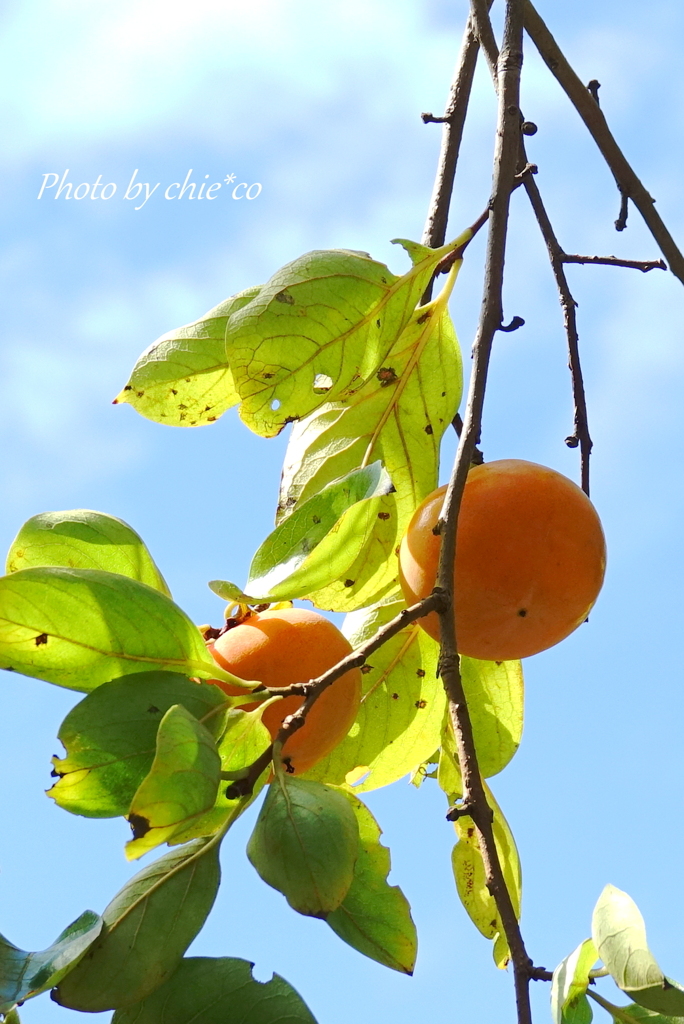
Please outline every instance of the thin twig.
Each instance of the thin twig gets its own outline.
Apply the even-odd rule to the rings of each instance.
[[[563,266],[563,262],[580,262],[574,259],[566,260],[542,200],[535,179],[529,175],[524,185],[546,245],[557,286],[563,315],[568,348],[568,358],[571,374],[574,405],[574,433],[565,440],[568,447],[580,447],[581,467],[581,485],[586,495],[590,493],[590,482],[589,462],[593,443],[589,432],[587,407],[579,349],[579,341],[576,319],[576,303],[571,293]]]
[[[563,264],[584,264],[612,266],[625,268],[636,269],[646,273],[654,269],[668,270],[667,265],[663,260],[640,261],[636,260],[623,259],[612,256],[603,257],[597,256],[583,256],[561,252],[560,259]]]
[[[374,636],[338,662],[318,678],[306,682],[269,690],[269,695],[282,697],[294,695],[304,696],[305,700],[298,710],[286,718],[274,742],[283,745],[291,735],[304,725],[307,716],[314,703],[327,688],[348,671],[362,666],[371,655],[405,627],[420,618],[440,609],[446,600],[444,594],[437,586],[430,595],[408,608],[404,609],[388,623],[378,629]],[[273,743],[245,770],[244,776],[230,785],[226,794],[231,800],[251,793],[257,781],[272,759]]]
[[[493,813],[488,804],[477,760],[472,727],[460,673],[453,600],[457,521],[462,495],[474,448],[479,438],[488,366],[493,339],[502,322],[502,285],[510,194],[515,185],[520,135],[519,85],[522,60],[522,0],[507,0],[503,48],[498,63],[499,96],[493,189],[486,260],[483,305],[473,351],[473,369],[458,452],[442,511],[441,546],[437,585],[449,595],[448,607],[440,613],[441,652],[440,670],[447,695],[463,782],[463,802],[469,806],[478,836],[488,888],[494,898],[512,957],[515,979],[518,1024],[532,1024],[529,991],[531,961],[526,951],[493,836]],[[481,0],[471,0],[471,13],[481,41],[487,38]]]
[[[443,123],[441,147],[434,187],[422,238],[423,244],[435,249],[445,243],[450,205],[453,190],[456,170],[478,54],[479,45],[474,32],[471,18],[469,18],[465,29],[454,76],[443,117],[437,118],[430,114],[422,114],[424,123]],[[423,295],[422,304],[429,302],[432,296],[434,275]],[[489,7],[494,0],[486,0]]]
[[[639,211],[675,276],[684,284],[684,257],[654,207],[654,201],[632,168],[614,139],[600,107],[576,74],[562,53],[551,33],[529,0],[525,0],[524,16],[525,28],[543,59],[570,99],[592,136],[615,178],[622,195],[631,200]]]

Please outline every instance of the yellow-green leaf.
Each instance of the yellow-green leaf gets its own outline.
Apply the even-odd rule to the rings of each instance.
[[[138,581],[119,574],[95,570],[48,566],[23,569],[0,579],[0,667],[32,676],[69,688],[86,692],[113,678],[142,671],[160,669],[203,678],[236,679],[215,665],[197,628],[181,609],[162,593]]]
[[[445,704],[444,688],[436,675],[438,645],[415,623],[406,627],[369,658],[362,677],[363,690],[359,713],[347,737],[326,757],[307,772],[306,777],[336,784],[365,780],[354,789],[359,792],[372,790],[392,783],[408,774],[433,753],[439,742]],[[404,607],[403,600],[395,599],[378,607],[350,614],[345,621],[343,630],[353,647],[358,647]]]
[[[133,828],[134,838],[126,844],[127,859],[136,859],[173,837],[178,830],[185,827],[214,806],[219,786],[221,764],[214,739],[207,729],[181,705],[176,704],[169,708],[159,723],[156,741],[156,753],[149,773],[142,781],[132,800],[127,819]]]
[[[250,302],[260,292],[257,287],[243,291],[215,307],[197,321],[164,334],[143,353],[135,365],[128,383],[113,402],[131,404],[140,414],[154,421],[175,426],[198,426],[213,422],[226,410],[239,401],[225,353],[225,332],[230,315]]]
[[[593,939],[586,939],[554,969],[551,991],[551,1012],[554,1024],[575,1024],[573,1018],[578,1016],[577,1010],[586,1017],[586,1005],[577,1006],[585,995],[590,982],[590,972],[599,957]],[[591,1009],[589,1008],[589,1021],[591,1021]]]
[[[20,530],[9,551],[6,570],[8,574],[27,568],[38,566],[64,566],[74,568],[99,569],[128,576],[152,587],[169,596],[170,591],[140,536],[124,521],[113,516],[85,509],[43,513],[30,518]]]
[[[418,260],[404,276],[398,279],[384,266],[363,253],[340,250],[310,252],[279,270],[246,307],[231,316],[226,333],[226,352],[242,402],[239,413],[252,430],[264,436],[274,436],[289,422],[306,416],[326,401],[343,400],[383,368],[387,356],[409,320],[435,267],[459,242],[438,249],[422,251]]]

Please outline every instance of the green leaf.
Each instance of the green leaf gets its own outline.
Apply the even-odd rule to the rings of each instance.
[[[684,1018],[667,1016],[653,1012],[644,1007],[634,1003],[629,1005],[619,1007],[620,1014],[613,1014],[613,1021],[617,1024],[625,1024],[635,1022],[638,1024],[680,1024]]]
[[[96,1012],[130,1006],[145,998],[173,973],[187,948],[201,928],[214,902],[220,879],[218,855],[219,841],[214,838],[210,840],[198,840],[178,850],[173,850],[135,875],[114,898],[103,913],[105,927],[102,934],[75,969],[68,974],[52,995],[60,1005],[85,1012]]]
[[[635,903],[628,894],[611,885],[606,885],[594,909],[592,920],[593,939],[600,957],[618,986],[636,1002],[656,1012],[674,1016],[684,1016],[684,988],[664,975],[648,947],[644,920]]]
[[[344,402],[326,403],[321,409],[294,425],[286,455],[279,501],[279,515],[283,517],[332,479],[378,458],[385,466],[397,491],[370,515],[362,516],[360,510],[349,511],[339,528],[363,540],[363,547],[342,578],[310,596],[319,607],[347,611],[374,603],[397,577],[396,549],[418,504],[437,487],[441,437],[458,409],[462,386],[462,370],[459,346],[445,305],[456,274],[439,297],[429,304],[418,308],[387,357],[387,364],[362,388]]]
[[[69,511],[42,513],[31,518],[21,528],[10,549],[7,560],[7,574],[37,566],[62,566],[80,569],[98,569],[121,574],[146,584],[170,597],[169,589],[140,536],[121,519],[99,512],[83,509]]]
[[[87,910],[63,931],[49,948],[40,952],[24,952],[0,935],[0,1014],[10,1014],[14,1006],[53,987],[77,964],[100,934],[103,922],[99,915]]]
[[[21,1024],[20,1019],[18,1012],[16,1008],[13,1008],[9,1013],[5,1015],[4,1020],[4,1024]]]
[[[251,563],[248,582],[245,589],[252,602],[288,600],[304,596],[344,572],[354,558],[359,546],[352,541],[351,547],[340,544],[336,524],[347,509],[361,502],[370,502],[391,491],[392,483],[379,461],[324,486],[323,490],[305,502],[267,538],[256,553]]]
[[[172,705],[160,722],[156,740],[156,753],[149,773],[143,780],[133,798],[127,817],[133,829],[134,838],[126,844],[127,859],[136,859],[168,840],[178,831],[191,823],[214,806],[220,781],[221,763],[213,736],[198,720],[180,705]]]
[[[583,942],[557,966],[553,973],[551,993],[551,1011],[554,1024],[590,1024],[593,1014],[585,996],[590,980],[590,972],[599,957],[593,940],[588,939]]]
[[[486,886],[485,871],[476,830],[470,816],[463,816],[453,823],[459,840],[452,853],[452,865],[458,894],[473,923],[485,937],[495,939],[498,933],[503,937],[503,930],[495,901]],[[516,915],[520,918],[521,894],[521,875],[520,862],[515,842],[507,822],[489,787],[484,783],[488,802],[494,813],[493,826],[495,844]]]
[[[347,737],[326,757],[307,772],[305,777],[340,785],[346,782],[353,784],[366,777],[354,790],[358,792],[369,791],[392,783],[405,776],[432,755],[439,742],[445,704],[444,688],[436,675],[438,645],[415,623],[404,628],[371,656],[362,674],[363,691],[359,713]],[[404,606],[403,600],[395,599],[385,604],[349,615],[342,629],[354,649],[375,633],[379,627],[392,620]]]
[[[116,676],[159,669],[207,678],[234,679],[213,661],[197,628],[179,607],[163,594],[142,583],[122,575],[98,570],[61,567],[35,567],[21,570],[0,579],[0,667],[46,680],[67,688],[88,692]]]
[[[329,926],[348,944],[366,956],[401,973],[412,975],[417,952],[417,935],[408,902],[399,887],[389,885],[386,880],[390,870],[390,852],[380,842],[381,830],[368,808],[352,794],[347,794],[358,821],[360,845],[351,886],[338,909],[328,914],[326,920]]]
[[[247,768],[269,747],[271,740],[270,732],[263,724],[258,711],[248,712],[233,708],[227,715],[225,730],[218,747],[222,773],[234,776]],[[230,787],[228,782],[219,786],[219,791],[213,808],[200,816],[196,821],[174,833],[167,841],[171,845],[182,843],[199,836],[211,835],[233,823],[258,796],[270,773],[270,767],[264,771],[249,796],[229,799],[226,794]]]
[[[435,250],[427,250],[407,274],[400,278],[365,254],[343,250],[316,251],[306,254],[278,271],[249,305],[232,316],[226,330],[226,352],[242,402],[239,414],[251,429],[264,436],[275,436],[287,423],[306,416],[326,401],[338,401],[353,393],[383,367],[386,357],[410,318],[437,263],[456,246],[457,242]]]
[[[188,958],[183,960],[171,978],[143,1002],[130,1009],[116,1011],[110,1024],[223,1024],[316,1024],[315,1020],[300,996],[284,979],[275,974],[268,983],[257,982],[252,976],[252,964],[246,961],[232,958]]]
[[[215,737],[220,735],[226,718],[226,697],[219,687],[191,681],[186,677],[166,672],[147,672],[118,678],[99,686],[72,709],[62,723],[58,735],[68,755],[62,759],[53,756],[53,774],[60,778],[48,793],[59,806],[73,813],[91,817],[109,817],[127,814],[136,791],[152,766],[159,723],[170,707],[180,704],[197,719],[204,719],[207,729]]]
[[[248,857],[263,880],[284,894],[292,908],[305,915],[323,918],[339,907],[351,886],[359,845],[359,830],[355,814],[344,794],[333,788],[278,772],[269,789],[247,848]]]
[[[225,353],[225,332],[230,315],[250,302],[260,292],[258,287],[243,291],[215,307],[197,321],[167,333],[150,346],[137,361],[128,383],[116,398],[114,404],[129,403],[142,415],[154,421],[175,426],[197,426],[214,422],[225,411],[239,401]]]

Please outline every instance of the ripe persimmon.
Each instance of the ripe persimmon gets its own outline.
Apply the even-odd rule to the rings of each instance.
[[[564,639],[585,620],[601,589],[605,567],[605,542],[600,520],[590,500],[576,484],[552,469],[521,460],[500,460],[473,467],[468,475],[459,516],[457,534],[454,601],[458,651],[476,659],[501,661],[521,658],[543,651]],[[399,549],[400,582],[408,604],[427,596],[435,586],[441,539],[432,532],[439,518],[446,488],[442,487],[427,497],[415,512]],[[439,620],[436,613],[418,621],[433,638],[439,640]]]
[[[221,667],[242,678],[259,680],[270,689],[306,682],[321,675],[352,651],[352,646],[332,622],[316,612],[299,607],[251,613],[244,621],[223,633],[209,647],[215,660]],[[356,717],[361,697],[361,672],[354,668],[343,675],[324,691],[310,709],[305,724],[288,739],[281,752],[289,770],[301,774],[326,755],[345,737]],[[263,710],[263,721],[274,739],[284,719],[300,707],[304,698],[300,696],[288,696],[274,702]],[[213,681],[229,695],[238,695],[240,691],[220,681]],[[253,702],[240,706],[245,710],[252,710],[260,705]]]

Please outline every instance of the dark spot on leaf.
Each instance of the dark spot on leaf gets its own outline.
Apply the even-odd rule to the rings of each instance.
[[[517,614],[521,617],[526,617],[527,613],[527,610],[523,608],[524,609],[519,609]]]
[[[177,395],[178,393],[177,389],[172,389],[174,388],[170,389],[172,395]]]
[[[419,668],[419,669],[416,670],[416,675],[421,678],[425,677],[426,673],[425,674],[425,670]]]
[[[6,666],[5,670],[8,671],[15,671],[14,667],[12,666]]]
[[[380,381],[382,387],[386,387],[393,383],[398,379],[394,368],[390,367],[381,367],[376,374],[377,379]]]
[[[156,713],[160,713],[160,709],[154,705],[150,705],[147,710],[148,712],[152,714]]]
[[[355,582],[354,580],[348,579],[344,581],[344,586],[348,588],[353,586]]]
[[[191,383],[191,378],[185,378],[185,382],[187,383]]]
[[[124,389],[122,390],[127,391],[132,390],[132,385],[128,384],[124,387]]]
[[[322,519],[318,516],[315,516],[315,514],[312,518],[313,523],[316,524],[320,524],[321,520]]]
[[[501,661],[497,661],[494,663],[498,666],[501,666],[503,662]]]
[[[374,667],[368,664],[363,664],[365,665],[361,666],[360,670],[362,674],[366,674],[372,671]]]
[[[212,407],[210,406],[206,406],[204,410],[204,412],[210,411]]]
[[[496,919],[492,919],[490,923],[490,925],[492,928],[496,928],[497,926],[497,921]]]
[[[376,324],[377,328],[380,328],[381,326],[381,321],[379,318],[377,321],[376,319]]]
[[[383,284],[387,284],[387,280],[383,277],[381,277],[381,280]]]
[[[284,426],[292,422],[295,422],[301,418],[297,415],[289,415],[285,418],[284,422]]]
[[[414,705],[417,709],[422,709],[426,707],[427,705],[427,701],[423,699],[416,701]]]
[[[218,419],[217,418],[216,416],[210,416],[212,417],[207,417],[207,422],[214,422]]]
[[[427,310],[422,316],[418,318],[417,322],[418,324],[422,324],[426,322],[431,316],[431,312]]]
[[[393,700],[398,700],[399,698],[399,694],[395,692],[391,696]]]
[[[187,405],[183,404],[184,403],[179,403],[178,405],[178,409],[181,410],[185,410],[188,408]]]
[[[181,411],[179,418],[179,420],[183,421],[184,420],[187,418],[186,415],[186,413],[182,412]]]
[[[35,637],[35,645],[38,646],[47,644],[48,640],[48,634],[42,633]]]
[[[274,373],[268,372],[262,374],[263,379],[268,380],[273,378],[274,377]]]
[[[433,433],[433,428],[431,424],[428,424],[424,429],[425,433],[428,435],[432,435]]]
[[[275,298],[277,302],[293,305],[295,301],[294,297],[289,293],[284,290],[276,294]]]
[[[290,757],[286,756],[287,757],[282,758],[282,762],[285,766],[286,773],[291,774],[295,774],[295,767],[292,765]]]
[[[385,512],[381,512],[379,513],[378,514],[378,518],[384,521],[384,520],[388,520],[390,517],[390,513]]]
[[[446,396],[446,392],[442,392],[441,395],[441,397],[445,397]]]
[[[142,816],[132,813],[127,816],[127,818],[132,830],[134,841],[143,837],[150,831],[150,824],[149,820]]]
[[[472,838],[475,834],[475,830],[472,826],[467,828],[467,836],[468,838]]]

